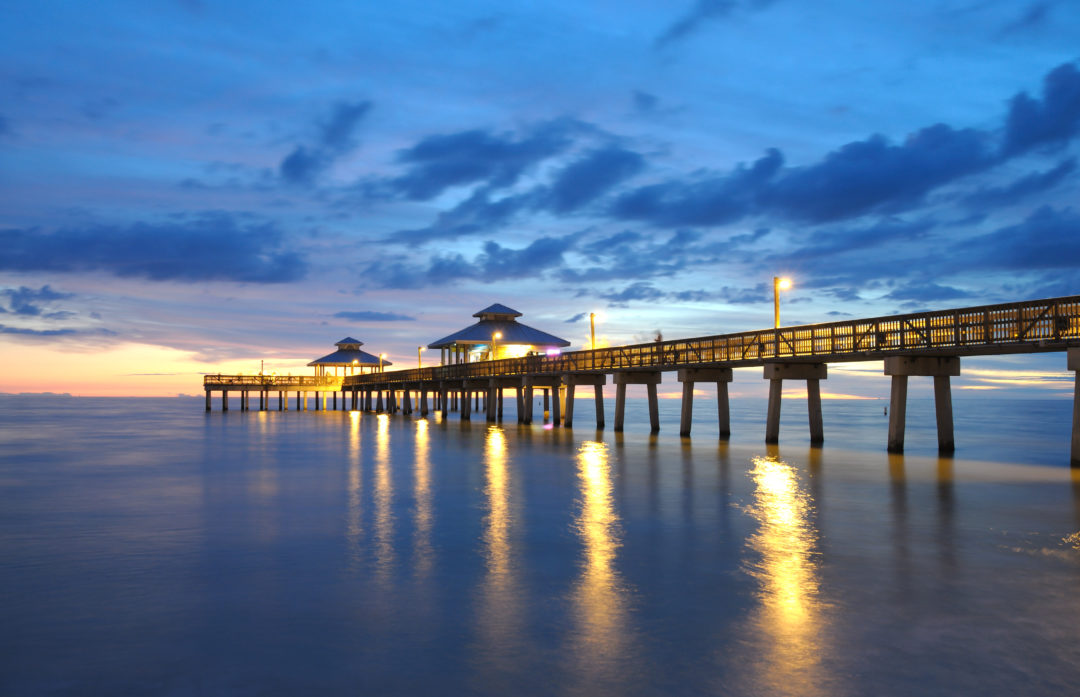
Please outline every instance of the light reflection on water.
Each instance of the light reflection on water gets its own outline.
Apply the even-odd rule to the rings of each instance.
[[[779,694],[822,695],[831,693],[826,686],[830,681],[823,671],[821,657],[829,652],[825,627],[828,620],[820,595],[819,562],[817,557],[818,533],[811,519],[812,502],[800,486],[795,468],[774,456],[755,456],[750,474],[755,486],[753,503],[746,510],[758,523],[758,530],[748,538],[748,547],[757,555],[749,564],[749,573],[758,580],[760,603],[755,613],[754,621],[764,635],[755,662],[758,668],[755,683],[769,686]]]
[[[614,505],[611,467],[607,445],[601,442],[585,441],[580,445],[577,455],[577,474],[580,487],[579,510],[574,527],[584,546],[580,576],[574,585],[573,600],[577,627],[573,654],[580,675],[609,682],[619,677],[616,669],[627,664],[629,647],[632,637],[627,621],[627,590],[615,567],[616,557],[621,544],[619,517]]]
[[[482,536],[485,565],[485,572],[478,591],[477,631],[479,642],[476,659],[486,687],[496,692],[513,690],[513,676],[518,663],[525,655],[525,631],[520,584],[513,543],[517,521],[513,512],[506,438],[501,427],[489,426],[485,434],[483,451],[485,512]]]
[[[414,527],[414,569],[416,577],[423,579],[430,575],[433,563],[432,531],[434,523],[432,500],[429,447],[429,422],[425,419],[416,421],[415,428],[414,477],[415,518]]]
[[[358,570],[363,558],[362,538],[363,532],[363,513],[362,508],[363,492],[362,487],[363,475],[361,449],[361,411],[349,411],[347,466],[347,485],[346,540],[349,557],[354,570]]]
[[[390,444],[390,417],[386,414],[377,414],[375,465],[375,492],[374,527],[376,576],[382,586],[391,582],[391,574],[396,561],[396,554],[393,541],[395,516],[393,505],[394,490]]]

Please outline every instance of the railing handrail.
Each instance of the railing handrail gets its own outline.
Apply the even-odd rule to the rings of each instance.
[[[569,352],[551,356],[541,355],[349,376],[344,379],[344,386],[579,372],[608,372],[639,369],[666,370],[705,365],[756,365],[781,359],[866,360],[905,353],[941,350],[971,354],[1000,352],[1007,347],[1027,346],[1041,351],[1080,341],[1080,295],[1045,299],[812,324]]]
[[[313,387],[330,386],[343,384],[344,376],[284,376],[262,375],[238,375],[208,374],[204,377],[204,386],[232,385],[241,386],[282,386]]]

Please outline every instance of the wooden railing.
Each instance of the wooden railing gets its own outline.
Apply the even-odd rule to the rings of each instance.
[[[226,386],[245,387],[256,387],[260,386],[271,387],[275,389],[292,388],[311,388],[340,387],[343,382],[343,376],[281,376],[259,375],[216,375],[204,375],[204,387],[222,387]]]
[[[1080,345],[1080,295],[1049,299],[816,324],[705,337],[518,358],[350,376],[344,378],[344,386],[576,372],[607,372],[627,370],[664,370],[720,364],[729,366],[756,365],[777,359],[814,360],[825,362],[879,359],[889,355],[936,352],[946,355],[985,355],[1010,352],[1031,352],[1062,349],[1067,345]]]

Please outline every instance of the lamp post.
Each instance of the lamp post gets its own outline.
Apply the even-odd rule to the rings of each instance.
[[[492,343],[491,356],[490,360],[495,360],[497,351],[497,341],[502,338],[501,332],[496,332],[492,334]]]
[[[422,368],[421,357],[421,353],[424,349],[424,347],[422,346],[418,346],[418,369]]]
[[[781,290],[789,290],[792,284],[790,278],[773,277],[774,287],[774,328],[780,328],[780,315],[779,294]]]
[[[354,359],[352,362],[353,369],[353,373],[355,376],[357,368],[358,364],[358,359]]]
[[[380,353],[379,358],[379,373],[383,372],[383,362],[387,355],[386,353]]]
[[[590,349],[595,351],[595,320],[596,312],[589,312],[590,326]]]

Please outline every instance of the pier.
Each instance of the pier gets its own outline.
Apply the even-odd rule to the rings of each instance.
[[[593,386],[597,429],[605,427],[602,389],[610,376],[616,388],[614,430],[623,430],[627,384],[646,385],[651,431],[660,430],[657,391],[664,372],[674,372],[683,387],[680,435],[690,436],[695,384],[716,384],[720,437],[730,436],[728,387],[736,367],[760,366],[770,387],[764,441],[778,442],[784,380],[806,383],[810,438],[815,446],[825,441],[819,383],[827,378],[829,363],[882,361],[884,374],[892,377],[887,450],[903,453],[908,378],[933,377],[939,452],[947,454],[955,451],[950,377],[960,375],[962,357],[1065,351],[1067,369],[1075,373],[1071,461],[1080,465],[1080,295],[1056,298],[787,327],[544,355],[535,355],[330,378],[290,378],[314,382],[278,386],[264,383],[265,376],[206,376],[207,410],[212,390],[223,391],[223,408],[227,408],[227,391],[236,390],[244,401],[251,392],[266,393],[280,391],[312,392],[332,396],[335,410],[339,393],[343,408],[427,414],[429,401],[445,415],[453,410],[466,420],[483,406],[487,421],[501,420],[503,393],[510,388],[516,395],[518,421],[531,424],[535,389],[549,393],[552,425],[572,427],[577,386]]]

